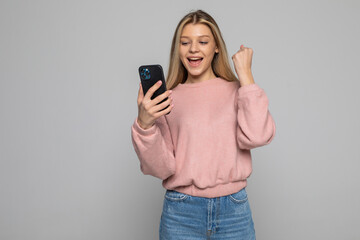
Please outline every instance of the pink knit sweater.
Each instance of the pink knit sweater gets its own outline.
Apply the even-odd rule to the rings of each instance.
[[[131,128],[132,142],[136,153],[140,161],[140,169],[144,175],[151,175],[161,179],[163,187],[170,190],[174,190],[193,196],[213,198],[228,195],[236,192],[247,186],[247,179],[252,171],[252,161],[250,149],[269,144],[275,136],[275,123],[268,109],[268,99],[265,92],[256,83],[240,87],[239,81],[229,82],[220,78],[216,78],[201,82],[177,85],[172,93],[174,107],[169,114],[159,117],[151,128],[144,129],[139,126],[136,118]]]

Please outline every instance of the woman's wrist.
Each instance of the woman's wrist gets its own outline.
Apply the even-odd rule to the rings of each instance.
[[[142,122],[139,118],[137,118],[137,122],[140,127],[145,130],[150,128],[154,125],[147,125]]]
[[[246,70],[248,71],[243,71],[239,72],[238,76],[240,83],[241,87],[242,86],[253,84],[255,83],[254,80],[251,70]]]

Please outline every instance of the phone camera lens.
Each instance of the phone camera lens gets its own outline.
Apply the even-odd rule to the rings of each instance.
[[[144,68],[142,69],[141,69],[140,73],[141,79],[146,80],[151,78],[150,74],[150,70],[148,68]]]

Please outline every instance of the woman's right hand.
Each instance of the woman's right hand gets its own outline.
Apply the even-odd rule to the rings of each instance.
[[[137,102],[138,106],[138,123],[141,128],[146,129],[152,127],[156,119],[170,112],[174,106],[172,103],[172,98],[170,95],[172,91],[168,90],[163,93],[155,98],[151,100],[151,97],[157,89],[161,86],[162,82],[158,81],[148,90],[144,96],[142,87],[141,83],[139,89]],[[168,99],[160,104],[156,104],[162,101],[164,98],[168,97]],[[161,111],[159,111],[169,105],[171,105],[165,109]]]

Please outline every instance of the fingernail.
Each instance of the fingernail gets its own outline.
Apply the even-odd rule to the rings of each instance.
[[[162,83],[160,79],[157,83],[158,84],[160,85]]]
[[[172,92],[172,90],[169,90],[169,94],[173,93]]]

